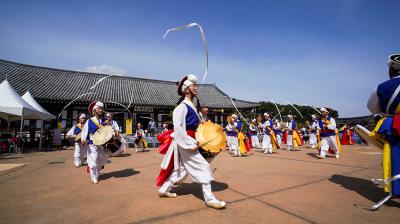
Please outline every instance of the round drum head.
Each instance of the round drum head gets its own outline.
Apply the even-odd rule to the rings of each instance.
[[[112,127],[110,126],[105,126],[95,131],[97,132],[93,134],[92,139],[94,144],[97,145],[103,145],[109,141],[113,136],[114,135],[114,131]]]
[[[206,122],[201,124],[200,124],[196,132],[196,139],[199,143],[199,147],[200,147],[207,151],[212,152],[218,152],[225,148],[226,140],[226,136],[224,132],[223,131],[222,127],[209,121]]]

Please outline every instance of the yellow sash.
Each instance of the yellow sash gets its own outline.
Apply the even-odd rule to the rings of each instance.
[[[93,116],[92,118],[89,119],[99,128],[99,129],[103,127],[103,126],[96,121],[96,118],[95,120]]]
[[[381,118],[378,122],[375,128],[374,129],[369,135],[371,141],[378,141],[383,142],[383,152],[382,161],[383,175],[383,179],[385,180],[392,177],[391,168],[391,147],[389,142],[385,139],[383,135],[379,134],[378,131],[386,118]],[[384,187],[384,191],[386,192],[390,192],[391,187],[391,183],[390,183]]]
[[[243,132],[239,132],[238,135],[239,145],[239,149],[241,154],[246,154],[247,152],[245,145],[245,136]]]

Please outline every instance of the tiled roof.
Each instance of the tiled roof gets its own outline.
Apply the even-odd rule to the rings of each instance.
[[[178,99],[176,82],[121,76],[112,76],[107,78],[90,91],[89,88],[95,84],[98,80],[109,75],[101,74],[57,69],[28,65],[2,60],[0,60],[0,82],[7,78],[10,83],[17,92],[22,95],[28,90],[40,102],[51,101],[68,102],[80,96],[85,93],[93,93],[80,98],[75,102],[89,102],[94,100],[118,102],[127,106],[131,101],[133,106],[144,106],[167,107],[175,106]],[[198,96],[202,105],[206,105],[211,108],[233,109],[233,106],[226,94],[213,84],[204,84],[198,86]],[[258,107],[259,103],[240,100],[235,100],[236,107],[243,109]]]

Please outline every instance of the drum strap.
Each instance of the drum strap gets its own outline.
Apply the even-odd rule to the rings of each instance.
[[[102,128],[102,125],[99,124],[96,119],[95,120],[93,116],[91,119],[90,117],[91,120],[99,129]]]
[[[389,110],[395,99],[398,95],[400,92],[400,84],[396,89],[392,96],[391,97],[387,105],[386,109],[386,113],[389,114]]]

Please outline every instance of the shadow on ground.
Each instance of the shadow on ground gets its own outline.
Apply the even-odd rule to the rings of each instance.
[[[204,200],[201,184],[193,182],[191,183],[184,183],[173,189],[171,192],[177,193],[179,195],[187,195],[191,194],[200,199],[200,200]],[[212,191],[215,192],[222,191],[228,188],[229,186],[228,184],[220,182],[212,181],[211,183],[212,187]]]
[[[114,157],[129,157],[133,154],[127,153],[122,154]]]
[[[359,178],[340,175],[334,175],[328,180],[332,182],[340,185],[346,189],[353,191],[373,202],[369,205],[372,206],[372,203],[375,203],[379,201],[388,195],[388,193],[384,192],[382,188],[378,187],[369,180]],[[392,200],[387,201],[384,205],[392,207],[400,207],[400,203]]]
[[[127,169],[125,169],[117,171],[109,172],[111,173],[105,173],[101,175],[100,174],[99,180],[104,180],[108,179],[112,177],[118,178],[122,178],[132,176],[140,173],[140,171],[137,171],[131,168]]]

